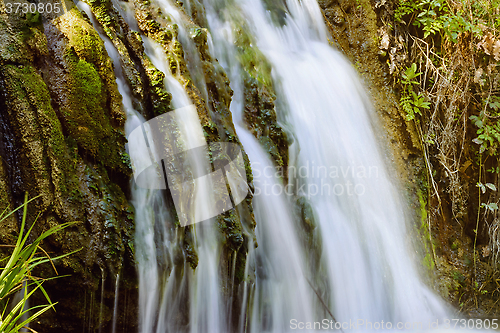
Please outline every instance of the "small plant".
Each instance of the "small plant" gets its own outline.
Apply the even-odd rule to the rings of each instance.
[[[444,14],[449,12],[446,2],[442,0],[423,0],[418,4],[417,8],[420,10],[414,23],[417,27],[421,27],[424,32],[424,38],[430,35],[435,35],[433,34],[439,33],[443,30],[446,20],[448,16]]]
[[[421,109],[430,109],[430,103],[425,101],[423,94],[416,94],[413,87],[414,84],[419,84],[419,82],[414,80],[422,74],[421,72],[417,73],[417,68],[414,62],[402,75],[401,83],[403,84],[403,90],[401,94],[400,103],[401,106],[406,113],[406,120],[409,121],[415,119],[415,115],[417,114],[421,115]]]
[[[496,151],[499,145],[500,141],[500,125],[498,122],[484,121],[482,116],[475,116],[473,115],[469,117],[478,128],[476,134],[478,134],[477,138],[473,139],[473,142],[480,145],[479,152],[482,153],[489,149],[491,155],[496,155]]]
[[[38,197],[36,197],[28,201],[28,197],[26,193],[25,203],[9,213],[5,209],[0,215],[0,223],[23,207],[23,214],[18,238],[10,257],[2,259],[0,262],[8,260],[5,266],[0,269],[0,333],[16,333],[23,328],[27,328],[28,324],[55,305],[50,299],[48,295],[42,286],[42,283],[47,280],[33,276],[32,271],[36,266],[48,262],[52,263],[52,259],[39,246],[43,239],[77,222],[61,224],[43,233],[31,244],[27,244],[28,237],[35,223],[24,233],[26,223],[27,209],[27,204]],[[28,299],[39,289],[44,295],[49,304],[28,307]],[[44,254],[44,256],[36,256],[39,248]],[[15,294],[19,294],[20,300],[16,300]],[[53,259],[61,258],[73,253],[70,253]]]
[[[395,18],[398,23],[407,23],[402,19],[407,17],[412,24],[422,30],[424,35],[424,39],[430,36],[437,35],[443,37],[447,36],[452,42],[457,43],[459,34],[466,32],[471,32],[475,35],[481,35],[481,30],[477,23],[477,17],[471,23],[462,10],[451,11],[447,0],[424,0],[418,1],[412,0],[410,1],[401,1],[395,12]]]
[[[494,184],[490,183],[482,184],[484,183],[479,182],[475,185],[481,189],[482,194],[485,194],[487,188],[493,191],[497,191],[496,187]],[[484,208],[490,211],[491,212],[493,212],[498,209],[498,206],[496,202],[487,203],[482,202],[480,206],[480,208]],[[473,231],[476,232],[476,230]]]

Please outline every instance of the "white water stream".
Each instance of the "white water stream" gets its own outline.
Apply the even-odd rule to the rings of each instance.
[[[132,203],[135,208],[136,234],[135,250],[139,277],[139,316],[140,332],[179,332],[184,324],[178,322],[181,311],[188,311],[190,332],[224,332],[225,320],[223,312],[225,307],[220,298],[219,271],[220,244],[217,239],[214,223],[201,223],[191,227],[196,234],[194,241],[198,255],[199,263],[195,271],[186,265],[182,267],[172,264],[176,256],[182,255],[182,251],[179,247],[178,240],[184,235],[177,235],[175,228],[168,228],[166,221],[173,221],[173,217],[169,215],[164,199],[159,191],[153,189],[157,187],[158,177],[150,177],[142,183],[142,188],[132,183]],[[161,45],[142,35],[146,53],[156,67],[165,74],[165,87],[172,95],[172,106],[178,110],[192,104],[184,88],[171,73]],[[145,122],[142,116],[133,109],[130,89],[125,83],[118,52],[106,35],[100,34],[108,53],[113,60],[118,87],[127,115],[126,134],[130,135],[135,129]],[[199,120],[190,118],[188,113],[179,113],[178,126],[180,135],[179,142],[189,148],[199,146],[199,137],[192,135],[201,131]],[[133,29],[138,26],[128,4],[114,1],[115,6]],[[148,152],[133,141],[129,141],[128,148],[131,158],[143,156],[143,160],[149,160]],[[77,5],[85,11],[91,19],[94,26],[98,27],[87,5],[81,2]],[[184,306],[186,292],[191,297],[190,308]],[[203,211],[210,208],[201,206],[197,209]],[[166,271],[164,267],[173,267],[171,271]],[[193,164],[203,167],[201,162]]]
[[[216,56],[231,75],[231,85],[235,93],[234,100],[241,100],[240,66],[236,58],[232,31],[239,23],[236,18],[244,17],[250,26],[258,48],[265,54],[273,69],[272,75],[277,92],[278,117],[291,131],[295,140],[290,152],[289,182],[294,186],[295,194],[306,196],[314,209],[323,240],[323,258],[326,264],[330,291],[326,298],[330,300],[328,305],[338,322],[363,320],[367,322],[422,322],[424,329],[431,320],[442,319],[448,314],[442,302],[420,281],[407,245],[404,210],[397,191],[391,181],[375,138],[370,105],[352,67],[340,53],[329,46],[321,12],[315,0],[290,0],[285,3],[289,11],[284,27],[276,26],[260,0],[236,0],[234,4],[219,0],[205,0]],[[303,313],[311,309],[297,290],[284,289],[273,304],[303,304]],[[267,214],[267,202],[253,202],[258,216]],[[241,127],[237,126],[239,136],[245,148],[252,145],[252,140],[243,134]],[[233,102],[232,115],[242,113],[242,105]],[[261,162],[256,155],[248,153],[252,162]],[[279,244],[273,239],[275,246],[286,247],[285,243]],[[263,227],[262,221],[257,221],[257,229]],[[315,321],[312,315],[308,321]],[[297,318],[290,314],[287,318]]]
[[[371,322],[421,322],[423,329],[429,328],[429,322],[446,317],[449,309],[420,280],[408,245],[404,209],[398,192],[391,180],[375,138],[372,109],[354,70],[341,54],[328,45],[327,34],[320,10],[315,0],[287,0],[286,24],[281,27],[273,23],[261,0],[204,0],[212,41],[210,50],[227,72],[234,92],[231,108],[237,133],[252,164],[255,185],[261,193],[253,198],[258,248],[250,247],[246,272],[255,271],[255,285],[245,284],[240,327],[240,332],[294,332],[292,322],[309,322],[331,319],[326,308],[332,312],[338,322],[358,321]],[[136,250],[140,287],[140,332],[229,332],[227,307],[222,300],[219,277],[220,246],[211,224],[203,223],[192,226],[199,263],[196,269],[175,266],[169,274],[161,269],[181,252],[177,247],[178,235],[164,223],[154,223],[171,219],[159,192],[133,186],[132,198],[136,213]],[[272,66],[278,118],[291,133],[289,182],[292,186],[294,198],[274,189],[284,186],[270,171],[273,167],[269,157],[243,123],[243,84],[241,80],[241,68],[234,44],[234,29],[242,18],[248,24],[258,46]],[[307,272],[307,254],[300,243],[293,214],[293,202],[297,196],[305,196],[312,207],[322,238],[321,271]],[[165,84],[173,96],[172,105],[177,109],[191,104],[184,88],[171,73],[161,47],[143,35],[146,52],[156,67],[166,74]],[[119,65],[119,55],[110,41],[102,35],[108,52],[113,59],[119,88],[127,114],[126,133],[130,133],[145,120],[133,109],[130,94]],[[180,25],[180,40],[186,44],[187,34],[178,10],[167,0],[158,0],[158,4]],[[137,26],[128,6],[114,1],[132,28]],[[307,281],[318,281],[316,274],[322,274],[321,300]],[[182,311],[188,311],[189,324],[179,324],[179,316]],[[187,292],[190,308],[182,307]],[[191,67],[196,68],[199,58],[193,57]],[[371,330],[366,326],[360,326],[360,330]],[[79,8],[90,10],[82,3]]]

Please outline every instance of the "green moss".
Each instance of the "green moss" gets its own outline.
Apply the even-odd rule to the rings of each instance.
[[[48,89],[45,83],[34,67],[30,66],[24,66],[6,65],[3,72],[6,76],[6,80],[12,94],[10,97],[13,102],[21,105],[27,101],[38,113],[39,133],[47,143],[47,149],[44,155],[44,159],[46,165],[52,160],[56,162],[62,176],[61,180],[55,184],[62,193],[67,193],[67,188],[73,182],[77,182],[74,178],[71,166],[66,163],[68,159],[66,142],[62,133],[61,125],[57,116],[51,105],[51,101]],[[49,178],[48,174],[38,176]],[[49,160],[45,160],[48,155]]]
[[[39,30],[43,31],[42,19],[42,15],[36,11],[35,13],[27,12],[25,18],[20,20],[18,24],[19,24],[18,29],[20,32],[20,38],[24,43],[35,35],[36,31],[35,29],[39,29]]]
[[[169,43],[173,38],[173,34],[171,30],[163,28],[159,33],[158,35],[159,39],[163,42]]]
[[[228,247],[234,251],[238,251],[243,243],[242,226],[238,216],[233,209],[219,216],[219,228],[223,233],[225,237],[225,243]]]
[[[181,43],[178,41],[174,41],[173,46],[173,51],[175,55],[179,58],[183,58],[184,56],[184,52]]]
[[[112,79],[107,76],[112,68],[105,68],[105,63],[110,60],[105,55],[102,43],[95,31],[82,28],[75,28],[69,36],[70,41],[64,55],[68,68],[70,78],[68,84],[71,91],[68,102],[60,111],[64,119],[63,123],[69,134],[85,152],[113,169],[119,170],[126,174],[130,174],[130,164],[122,159],[124,148],[125,138],[122,131],[114,129],[108,111],[108,104]]]
[[[68,36],[71,46],[79,57],[90,63],[96,63],[104,60],[104,45],[97,32],[89,27],[78,26],[76,25],[69,30],[69,34]]]
[[[82,203],[82,195],[78,188],[72,188],[74,189],[70,192],[69,201],[76,203]]]
[[[245,152],[243,155],[244,156],[245,168],[247,179],[247,183],[250,187],[253,193],[254,188],[253,187],[253,174],[248,156]]]
[[[102,92],[103,86],[101,79],[95,67],[91,64],[82,59],[80,59],[73,63],[72,64],[72,74],[76,81],[75,83],[79,95],[86,104],[87,108],[91,109],[91,105],[99,105]]]
[[[283,166],[283,161],[278,151],[278,149],[274,143],[273,143],[269,137],[265,136],[261,136],[259,139],[259,142],[264,149],[265,149],[267,153],[271,155],[278,166]]]
[[[272,87],[271,66],[267,59],[259,49],[257,48],[256,43],[244,27],[239,27],[236,32],[237,36],[235,43],[237,46],[239,60],[245,70],[251,77],[256,79],[266,87]]]
[[[464,283],[466,279],[464,275],[457,271],[454,271],[453,274],[453,279],[458,282],[462,284],[463,283]]]
[[[111,1],[107,0],[90,0],[88,1],[93,13],[99,22],[103,27],[106,34],[110,39],[114,38],[113,30],[115,31],[119,30],[116,21],[110,13],[113,13],[112,5]]]
[[[433,270],[435,266],[435,264],[431,254],[429,253],[427,253],[423,260],[423,262],[424,266],[428,268],[429,270]]]
[[[150,94],[152,105],[153,112],[155,116],[160,115],[169,111],[172,109],[170,104],[171,100],[171,94],[167,92],[165,88],[164,81],[165,76],[162,72],[152,65],[152,64],[149,60],[149,66],[146,67],[146,73],[148,77],[150,86],[151,87]]]
[[[66,120],[65,124],[68,129],[71,136],[77,141],[78,145],[95,156],[98,154],[99,146],[99,142],[103,137],[111,134],[111,127],[104,111],[102,104],[105,100],[103,92],[103,83],[95,67],[83,59],[78,58],[71,50],[67,54],[66,59],[69,66],[70,74],[72,79],[70,83],[72,93],[70,98],[72,98],[71,109],[62,111]]]
[[[423,240],[424,247],[426,254],[423,260],[423,265],[429,269],[433,270],[435,266],[434,255],[434,245],[432,237],[429,230],[428,221],[427,209],[426,207],[427,203],[422,192],[417,187],[417,195],[419,200],[420,208],[420,230]]]
[[[177,72],[177,62],[175,58],[169,55],[167,57],[169,64],[170,69],[172,74],[175,75]]]

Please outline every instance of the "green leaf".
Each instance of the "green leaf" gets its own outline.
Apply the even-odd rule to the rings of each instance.
[[[495,191],[497,190],[494,184],[490,183],[486,183],[485,186],[494,191]]]

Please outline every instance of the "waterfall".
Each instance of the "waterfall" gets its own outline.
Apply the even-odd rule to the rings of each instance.
[[[449,311],[440,299],[420,281],[407,239],[404,204],[386,166],[381,148],[376,141],[376,117],[353,68],[338,51],[329,46],[321,12],[315,0],[287,0],[284,6],[287,10],[282,23],[275,22],[262,0],[204,0],[209,28],[210,51],[227,72],[234,93],[231,108],[237,134],[251,162],[256,192],[253,200],[258,248],[250,244],[245,275],[255,272],[255,286],[245,280],[239,332],[292,332],[297,324],[327,319],[342,323],[362,320],[365,325],[357,328],[370,330],[366,322],[422,322],[424,330],[430,321],[445,318]],[[141,188],[132,183],[132,202],[135,208],[136,232],[135,248],[138,267],[140,332],[229,332],[227,307],[221,294],[219,270],[221,249],[212,223],[190,225],[199,259],[197,268],[173,264],[182,253],[178,243],[181,237],[176,230],[161,191]],[[290,135],[289,185],[293,192],[273,190],[284,187],[284,182],[268,171],[274,168],[271,160],[244,124],[244,89],[241,74],[243,69],[236,51],[234,29],[244,23],[272,68],[272,78],[277,97],[276,104],[278,119]],[[322,240],[318,271],[310,271],[308,250],[303,246],[293,213],[295,202],[301,196],[312,208]],[[182,108],[192,104],[185,89],[171,73],[162,47],[143,35],[145,51],[155,66],[165,74],[165,86],[172,95],[173,108]],[[127,113],[126,134],[130,134],[146,120],[132,107],[131,94],[121,70],[119,54],[109,39],[101,33],[107,51],[114,63],[118,87]],[[203,76],[198,73],[200,60],[183,24],[181,12],[169,0],[158,0],[157,4],[179,25],[179,38],[187,52],[196,85],[205,97],[207,93]],[[112,1],[132,29],[138,26],[128,3]],[[129,142],[128,148],[131,155],[148,154]],[[182,142],[188,146],[192,129],[185,129]],[[96,26],[88,5],[79,2],[78,7],[86,11]],[[187,312],[189,320],[187,324],[178,318]],[[184,305],[189,297],[189,309]]]
[[[234,38],[231,23],[219,20],[212,4],[206,3],[206,8],[214,45],[214,53],[228,74],[234,94],[231,106],[231,110],[236,131],[251,162],[256,191],[253,202],[256,224],[256,235],[259,246],[255,249],[250,248],[247,264],[256,272],[256,285],[252,295],[249,309],[242,309],[250,314],[249,326],[251,332],[283,332],[289,330],[289,322],[291,318],[303,321],[314,320],[315,300],[304,274],[306,268],[305,257],[301,250],[294,228],[293,208],[283,193],[273,194],[273,187],[282,186],[274,173],[267,170],[274,170],[269,156],[263,151],[258,142],[243,124],[243,95],[241,77],[241,67],[234,49]]]
[[[286,5],[290,12],[285,25],[277,28],[260,1],[235,1],[240,8],[240,15],[246,18],[257,41],[257,45],[273,65],[273,80],[277,86],[279,120],[291,128],[295,142],[289,182],[297,189],[306,188],[304,192],[295,194],[306,196],[312,204],[321,229],[324,247],[323,256],[327,267],[331,298],[330,307],[339,322],[362,319],[369,321],[427,321],[445,316],[447,310],[419,279],[406,245],[404,212],[398,194],[391,181],[376,143],[370,105],[351,66],[340,54],[328,45],[322,15],[315,1],[288,1]],[[212,1],[206,4],[216,54],[227,71],[232,73],[231,79],[236,101],[241,88],[239,81],[239,65],[232,49],[234,44],[230,33],[237,22],[231,20],[235,15],[219,3]],[[242,113],[241,106],[233,102],[232,114]],[[238,133],[244,146],[251,145],[243,134]],[[254,206],[256,211],[267,211],[258,201]],[[283,295],[295,295],[298,304],[302,298],[291,290]],[[306,170],[306,177],[298,174],[297,170]]]
[[[261,0],[237,0],[233,2],[218,0],[205,0],[216,57],[230,74],[235,100],[241,100],[240,66],[235,55],[231,32],[244,17],[258,46],[272,66],[272,75],[276,90],[278,119],[292,132],[294,143],[290,148],[289,182],[295,189],[294,195],[306,197],[312,206],[321,231],[323,248],[322,259],[326,270],[328,290],[325,297],[338,322],[362,320],[366,322],[400,322],[418,321],[427,323],[431,320],[444,318],[448,311],[440,299],[429,290],[420,280],[407,245],[403,204],[386,167],[374,133],[377,128],[372,109],[354,70],[341,54],[328,45],[326,30],[321,12],[315,0],[288,0],[285,5],[288,11],[283,25],[275,23]],[[281,291],[284,298],[293,298],[293,303],[300,303],[304,297],[294,289]],[[253,202],[257,216],[266,214],[268,201],[260,201]],[[237,123],[238,133],[245,148],[254,144]],[[241,114],[243,105],[233,102],[232,114]],[[264,221],[257,221],[257,229],[265,227]],[[253,163],[260,157],[248,153]],[[309,321],[314,321],[316,317],[310,316]],[[294,254],[297,261],[301,257]]]
[[[189,327],[191,332],[225,332],[225,319],[223,313],[224,305],[219,294],[219,269],[220,245],[217,241],[214,223],[202,223],[196,225],[195,245],[198,253],[199,263],[195,271],[187,265],[183,267],[173,264],[176,256],[182,255],[182,251],[179,247],[179,238],[183,237],[172,227],[174,218],[169,213],[162,193],[155,189],[158,178],[150,177],[142,184],[142,188],[132,181],[132,203],[135,209],[136,233],[136,259],[138,264],[139,286],[139,316],[140,332],[146,333],[157,332],[179,332],[184,324],[179,323],[179,314],[186,310],[184,305],[186,293],[191,297],[189,313]],[[153,63],[165,76],[165,87],[172,95],[172,107],[179,109],[185,108],[192,104],[184,88],[171,72],[161,46],[150,38],[142,35],[146,53]],[[127,137],[138,127],[144,126],[146,120],[133,108],[130,89],[127,85],[122,71],[118,52],[109,39],[104,34],[100,33],[107,51],[113,61],[117,84],[127,116],[125,127]],[[198,124],[185,112],[179,114],[178,128],[180,133],[179,144],[195,147],[197,144],[193,134],[199,132]],[[113,1],[114,6],[131,27],[136,28],[137,24],[128,4]],[[149,158],[141,145],[129,140],[128,147],[129,154],[140,160]],[[85,11],[98,31],[100,30],[87,4],[79,2],[78,7]],[[181,35],[186,33],[181,25]],[[168,272],[164,267],[174,267]],[[175,7],[168,7],[170,13]]]

